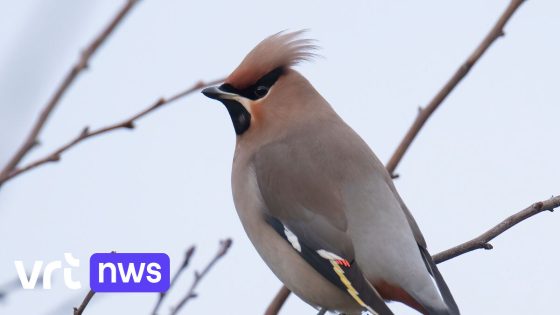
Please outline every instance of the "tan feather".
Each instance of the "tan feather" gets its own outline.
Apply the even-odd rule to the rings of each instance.
[[[243,89],[253,84],[263,76],[275,69],[279,67],[291,67],[302,61],[312,60],[316,55],[314,52],[319,48],[314,44],[314,40],[298,38],[307,31],[302,30],[294,32],[288,32],[283,31],[270,36],[262,41],[245,57],[241,63],[230,75],[225,82],[233,86],[238,89]]]

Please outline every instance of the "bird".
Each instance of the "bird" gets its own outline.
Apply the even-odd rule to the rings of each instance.
[[[264,39],[251,50],[232,73],[219,85],[201,90],[206,97],[220,101],[228,111],[236,134],[236,142],[232,166],[231,186],[235,208],[246,233],[259,254],[275,275],[295,294],[315,308],[350,315],[366,313],[385,315],[393,314],[387,303],[391,301],[401,302],[423,314],[444,315],[459,315],[459,309],[447,285],[427,249],[426,242],[414,218],[398,193],[388,172],[367,144],[335,111],[306,78],[295,69],[296,64],[314,59],[318,48],[315,41],[304,37],[306,30],[279,32]]]

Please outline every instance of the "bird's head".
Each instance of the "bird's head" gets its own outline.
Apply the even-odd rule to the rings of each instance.
[[[291,104],[287,100],[293,99],[299,85],[308,85],[312,88],[307,81],[290,68],[301,61],[309,60],[316,54],[312,53],[316,48],[311,40],[298,38],[304,31],[287,33],[281,32],[264,39],[245,57],[241,63],[228,77],[222,85],[206,88],[201,92],[208,97],[221,101],[227,109],[232,120],[235,131],[238,136],[242,135],[259,124],[266,124],[266,117],[275,112],[286,110],[281,108],[285,104]]]

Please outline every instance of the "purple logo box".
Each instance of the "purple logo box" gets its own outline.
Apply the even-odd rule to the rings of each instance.
[[[170,285],[170,259],[168,255],[164,253],[95,253],[90,258],[90,288],[95,292],[164,292],[168,290]]]

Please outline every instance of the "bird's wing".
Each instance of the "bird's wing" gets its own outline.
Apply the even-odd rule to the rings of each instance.
[[[421,253],[422,258],[430,275],[433,279],[445,303],[448,307],[451,314],[458,314],[460,313],[457,305],[446,283],[427,249],[427,244],[414,218],[404,202],[398,193],[388,172],[385,177],[385,180],[389,188],[393,193],[401,207],[405,215]]]
[[[426,249],[427,245],[425,239],[416,222],[410,211],[398,193],[388,172],[384,176],[390,190],[392,191],[397,200],[406,216],[407,220],[418,245]]]
[[[318,167],[314,160],[302,155],[313,154],[313,150],[294,150],[293,146],[282,143],[276,143],[264,147],[255,155],[254,162],[258,186],[266,206],[267,221],[282,237],[288,241],[313,268],[332,283],[349,294],[362,306],[374,314],[388,315],[392,313],[378,293],[366,279],[354,258],[352,243],[346,231],[347,224],[340,194],[331,176]]]

